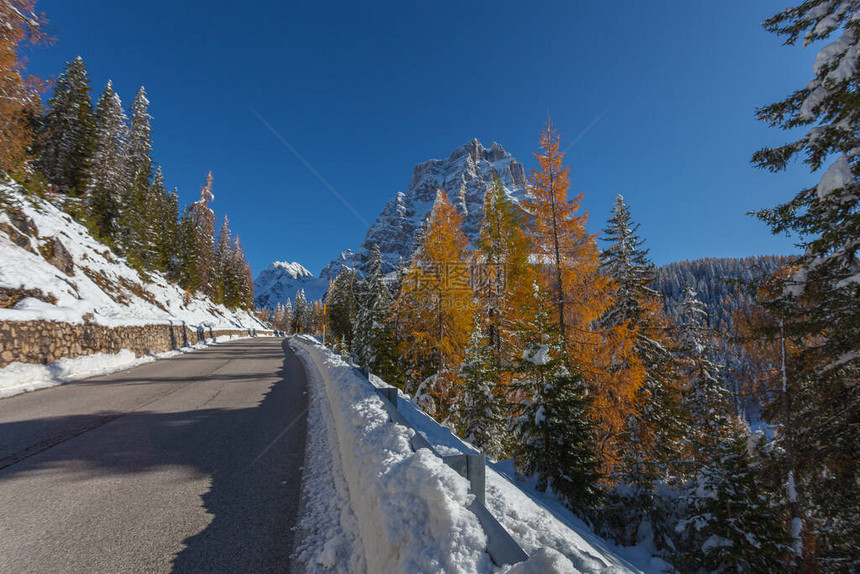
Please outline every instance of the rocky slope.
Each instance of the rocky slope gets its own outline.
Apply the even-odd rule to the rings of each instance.
[[[416,166],[406,193],[397,193],[386,205],[370,229],[361,245],[354,251],[348,249],[321,271],[320,278],[326,280],[335,278],[343,265],[365,270],[368,255],[374,244],[378,244],[389,270],[396,267],[401,257],[408,262],[415,247],[416,236],[429,214],[438,190],[443,190],[464,218],[464,232],[473,242],[477,239],[483,212],[484,195],[493,186],[494,176],[498,176],[507,193],[517,202],[523,198],[526,190],[526,179],[523,166],[496,142],[486,149],[478,140],[474,140],[454,150],[448,159],[432,159]]]
[[[276,261],[271,264],[259,274],[254,283],[255,305],[260,308],[273,308],[279,303],[284,304],[287,299],[294,301],[298,290],[303,289],[308,300],[316,300],[322,298],[328,286],[328,280],[314,277],[312,273],[298,263]]]

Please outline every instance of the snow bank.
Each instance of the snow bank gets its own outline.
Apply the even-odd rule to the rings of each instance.
[[[476,516],[466,508],[472,499],[467,481],[447,466],[428,449],[411,450],[410,439],[415,431],[390,421],[380,398],[352,367],[332,353],[314,344],[311,339],[296,337],[294,343],[321,377],[334,419],[340,459],[356,518],[369,572],[434,572],[469,573],[492,572],[494,568],[485,550],[486,538]]]
[[[517,478],[511,460],[488,464],[486,471],[486,506],[491,513],[530,556],[529,561],[515,566],[508,573],[545,572],[581,572],[585,574],[620,574],[635,573],[660,574],[669,565],[640,548],[626,549],[613,547],[594,533],[586,524],[551,496],[537,491],[531,481]],[[398,408],[405,418],[438,451],[448,453],[478,453],[475,447],[461,439],[421,410],[409,397],[401,393]],[[389,386],[377,377],[371,376],[372,381],[375,386]]]
[[[229,336],[209,338],[205,343],[200,343],[180,349],[158,354],[150,354],[138,357],[131,351],[123,350],[115,354],[101,353],[73,358],[65,358],[48,365],[14,362],[0,369],[0,399],[26,392],[55,386],[81,379],[108,374],[114,372],[127,369],[162,358],[166,358],[194,350],[204,348],[213,344],[239,337]]]
[[[46,299],[55,298],[53,303],[33,298],[24,299],[11,309],[0,309],[0,321],[19,321],[42,320],[82,324],[85,317],[98,324],[110,327],[184,322],[192,327],[200,326],[215,329],[267,328],[258,320],[245,311],[232,311],[199,294],[186,298],[185,292],[158,273],[151,273],[146,279],[88,233],[87,229],[48,201],[37,197],[23,195],[18,184],[0,181],[0,196],[9,198],[15,209],[19,210],[35,224],[37,237],[30,237],[30,251],[13,243],[6,233],[0,232],[0,288],[33,290],[39,289]],[[74,275],[68,276],[39,255],[39,248],[47,245],[53,239],[58,239],[68,252],[74,264]],[[9,214],[0,210],[0,223],[11,224]]]

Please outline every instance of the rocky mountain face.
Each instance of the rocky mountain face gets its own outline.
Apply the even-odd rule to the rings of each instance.
[[[416,166],[406,193],[398,193],[387,203],[358,248],[344,252],[321,271],[320,278],[326,280],[335,278],[343,265],[366,271],[368,257],[373,245],[378,245],[389,270],[396,268],[400,259],[409,262],[416,245],[416,236],[429,215],[438,191],[442,189],[464,218],[463,232],[474,242],[478,238],[485,194],[491,189],[495,175],[499,178],[506,191],[515,202],[519,202],[526,193],[526,178],[523,166],[496,142],[486,149],[478,140],[474,140],[454,150],[448,159],[432,159]]]
[[[273,308],[279,303],[284,304],[287,299],[294,301],[298,290],[303,289],[308,300],[316,300],[322,298],[328,286],[328,280],[314,277],[314,275],[299,263],[282,262],[278,261],[271,264],[259,274],[254,283],[255,305],[259,308]]]

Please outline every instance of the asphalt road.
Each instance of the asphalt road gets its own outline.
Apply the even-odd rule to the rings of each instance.
[[[0,400],[0,573],[236,572],[287,572],[298,508],[306,431],[307,389],[304,368],[283,338],[259,338],[232,342],[114,374]]]

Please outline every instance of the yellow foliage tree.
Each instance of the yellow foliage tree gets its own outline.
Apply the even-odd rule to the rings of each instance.
[[[25,79],[22,74],[24,67],[18,51],[20,44],[26,41],[33,44],[48,41],[42,27],[46,20],[34,12],[34,0],[0,0],[0,64],[0,171],[10,172],[20,167],[26,156],[27,149],[32,143],[32,130],[30,118],[38,114],[41,104],[38,93],[41,85],[35,78]]]
[[[459,395],[458,371],[467,346],[475,309],[470,282],[468,241],[461,229],[462,217],[449,202],[445,193],[440,190],[419,240],[419,244],[404,278],[397,304],[399,349],[408,367],[407,390],[419,396],[430,397],[433,401],[422,401],[422,405],[443,421],[450,415]]]
[[[634,339],[625,325],[597,328],[597,322],[613,304],[611,280],[601,274],[596,238],[586,231],[587,213],[579,213],[583,194],[569,198],[569,168],[564,165],[564,153],[560,148],[560,139],[549,120],[541,136],[537,168],[530,176],[530,197],[525,206],[531,219],[532,250],[540,269],[539,275],[542,288],[551,295],[566,365],[584,376],[592,401],[591,413],[597,426],[598,454],[603,472],[619,461],[617,438],[622,435],[626,420],[635,407],[637,391],[644,378],[644,372],[635,352]]]

